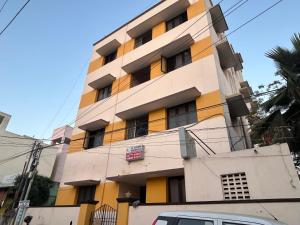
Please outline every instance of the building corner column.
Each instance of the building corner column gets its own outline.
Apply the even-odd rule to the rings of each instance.
[[[97,201],[94,202],[81,204],[80,205],[80,209],[78,219],[77,225],[90,225],[90,224],[92,213],[95,209],[95,207],[97,203]]]
[[[118,205],[117,210],[117,221],[116,225],[128,225],[129,213],[129,205],[138,199],[132,198],[117,198]]]

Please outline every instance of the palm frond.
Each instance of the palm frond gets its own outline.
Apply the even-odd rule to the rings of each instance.
[[[267,112],[274,106],[281,107],[286,107],[290,104],[291,100],[289,96],[289,95],[288,91],[286,87],[285,87],[280,90],[279,91],[278,93],[262,104],[263,109]]]

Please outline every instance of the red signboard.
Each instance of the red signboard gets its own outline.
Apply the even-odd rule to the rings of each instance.
[[[137,145],[139,146],[134,146],[127,148],[126,156],[126,160],[130,162],[133,161],[141,160],[144,159],[144,146],[142,145]]]

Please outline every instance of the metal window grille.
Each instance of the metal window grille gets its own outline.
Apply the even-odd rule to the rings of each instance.
[[[221,175],[221,181],[223,189],[224,199],[227,200],[241,200],[250,199],[250,195],[247,181],[245,171],[240,173],[227,174]]]

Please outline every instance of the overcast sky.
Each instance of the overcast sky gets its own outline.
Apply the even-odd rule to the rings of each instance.
[[[157,0],[112,0],[108,1],[98,0],[44,0],[40,1],[32,0],[15,21],[0,38],[0,111],[13,115],[8,130],[14,132],[43,138],[50,138],[53,128],[73,122],[76,115],[93,43],[157,2]],[[241,52],[244,60],[244,78],[250,82],[254,89],[260,84],[271,82],[274,78],[275,69],[273,63],[263,55],[277,45],[290,47],[290,37],[296,32],[300,32],[300,0],[284,0],[279,5],[241,30],[229,37],[236,52]],[[227,22],[231,31],[249,18],[276,2],[275,0],[249,0],[240,9],[227,17]],[[25,2],[25,0],[9,1],[0,13],[0,29],[3,28]],[[224,12],[238,0],[224,0],[221,5]],[[5,0],[0,0],[0,7]]]

